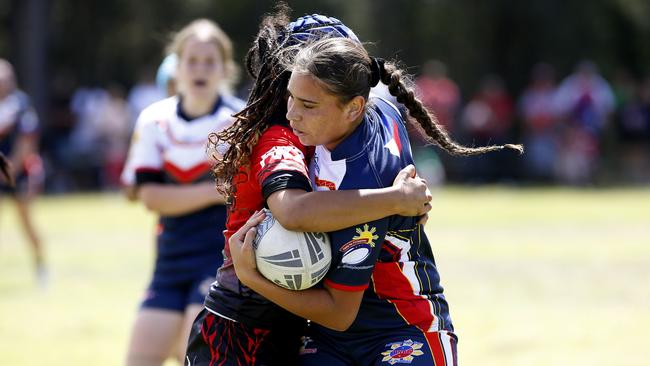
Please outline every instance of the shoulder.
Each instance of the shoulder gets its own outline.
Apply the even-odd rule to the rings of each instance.
[[[221,95],[223,108],[224,107],[234,112],[238,112],[244,108],[246,104],[246,102],[232,95],[225,94],[227,95]]]
[[[369,97],[369,108],[382,115],[387,115],[392,118],[403,122],[402,119],[401,114],[397,106],[388,100],[384,98],[374,94]]]
[[[262,134],[258,142],[258,145],[262,143],[273,143],[285,145],[298,145],[302,148],[302,145],[299,140],[292,131],[291,128],[285,125],[275,124],[266,129]]]
[[[178,101],[178,98],[174,96],[175,97],[170,97],[154,103],[145,108],[140,114],[138,118],[138,125],[142,126],[154,124],[158,121],[162,119],[168,119],[172,117],[176,114],[176,110]]]
[[[305,159],[307,155],[305,146],[301,144],[298,138],[296,137],[288,126],[280,125],[272,125],[263,132],[253,150],[253,156],[257,156],[263,159],[271,155],[275,157],[287,159]]]

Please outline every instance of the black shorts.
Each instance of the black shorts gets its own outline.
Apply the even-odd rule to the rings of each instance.
[[[203,309],[194,322],[188,344],[185,360],[185,366],[210,366],[214,365],[235,366],[270,366],[281,365],[286,366],[297,365],[301,340],[304,330],[304,320],[293,324],[284,324],[274,329],[261,329],[221,317]]]

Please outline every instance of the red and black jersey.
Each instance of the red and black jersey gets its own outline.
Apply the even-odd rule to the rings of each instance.
[[[252,215],[256,211],[265,207],[266,200],[272,193],[286,189],[296,189],[311,190],[307,166],[308,152],[288,126],[280,125],[273,125],[262,134],[251,155],[249,164],[241,168],[238,176],[234,177],[235,190],[234,199],[229,209],[225,232],[226,244],[224,252],[224,263],[217,273],[217,280],[211,287],[209,294],[206,298],[206,306],[208,310],[221,316],[246,323],[259,328],[268,328],[275,324],[279,324],[292,315],[241,284],[236,276],[229,251],[228,240]]]

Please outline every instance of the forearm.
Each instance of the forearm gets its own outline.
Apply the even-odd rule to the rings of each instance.
[[[293,291],[285,289],[274,284],[262,276],[256,269],[244,275],[240,276],[240,280],[250,288],[259,294],[288,311],[303,318],[308,319],[328,328],[340,331],[347,329],[356,317],[357,311],[346,311],[337,306],[335,299],[327,288],[315,288],[299,291]]]
[[[205,183],[181,186],[147,183],[138,188],[138,195],[148,209],[162,215],[173,216],[185,214],[216,204],[221,204],[225,203],[225,199],[217,192],[212,184]]]
[[[385,187],[387,188],[352,190],[305,192],[298,194],[293,193],[290,199],[283,200],[281,207],[274,207],[270,204],[271,209],[274,215],[285,228],[296,231],[326,232],[338,230],[366,222],[368,222],[399,213],[398,209],[400,206],[398,189],[394,187]]]

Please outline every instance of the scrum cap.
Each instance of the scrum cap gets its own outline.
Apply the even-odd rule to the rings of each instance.
[[[339,20],[335,18],[317,14],[303,16],[292,22],[287,27],[288,33],[287,46],[298,44],[304,42],[313,36],[326,35],[336,37],[345,37],[359,42],[359,40],[352,30]]]

